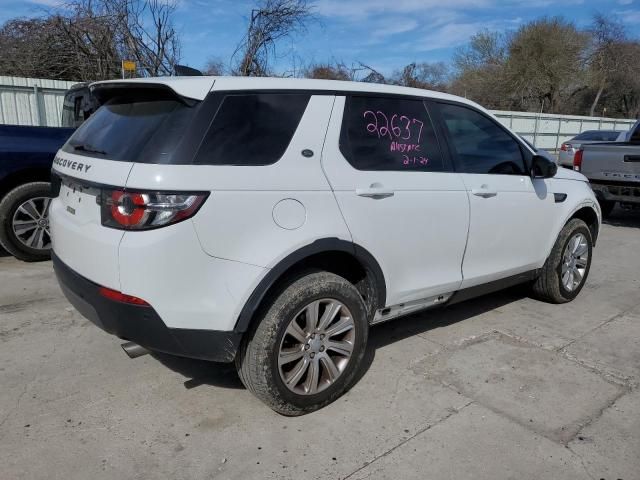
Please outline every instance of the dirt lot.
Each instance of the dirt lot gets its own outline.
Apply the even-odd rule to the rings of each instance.
[[[159,355],[130,360],[120,349],[118,340],[98,330],[70,307],[56,285],[50,263],[28,264],[0,257],[0,479],[36,479],[169,478],[176,479],[225,478],[476,479],[527,478],[640,480],[640,216],[618,211],[602,231],[588,283],[576,302],[558,307],[531,300],[511,290],[438,311],[413,316],[373,328],[366,370],[357,385],[339,401],[312,415],[290,419],[274,414],[243,389],[232,367]]]

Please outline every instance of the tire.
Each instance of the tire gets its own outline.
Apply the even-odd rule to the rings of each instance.
[[[616,204],[616,201],[598,200],[599,204],[601,208],[603,218],[608,218],[611,214]]]
[[[580,292],[586,282],[590,269],[592,257],[593,244],[591,232],[583,220],[577,219],[571,219],[564,227],[560,233],[548,258],[545,263],[539,276],[533,284],[533,291],[536,297],[544,301],[558,304],[572,301]],[[584,264],[579,282],[569,288],[564,284],[568,277],[563,277],[563,269],[566,265],[565,261],[571,257],[566,257],[568,249],[573,249],[568,245],[577,238],[584,238],[586,257],[582,255],[570,261],[567,269],[571,270],[571,262],[578,267]],[[577,253],[581,252],[582,248],[578,248]]]
[[[361,365],[367,343],[368,323],[365,304],[356,288],[344,278],[328,272],[307,271],[289,279],[258,316],[252,329],[247,333],[236,358],[236,365],[240,378],[247,389],[276,412],[288,416],[296,416],[312,412],[334,401],[350,388]],[[314,331],[307,322],[307,311],[317,312],[317,327],[322,327],[323,312],[337,312],[326,328]],[[345,346],[350,344],[351,351],[350,358],[334,349],[336,345]],[[279,360],[281,352],[294,352],[295,360],[288,358],[280,365]],[[331,330],[338,331],[349,327],[349,317],[353,326],[339,334],[331,334]],[[335,369],[329,368],[328,357]],[[290,335],[289,331],[295,331],[297,336]],[[309,305],[318,305],[316,311]],[[318,371],[317,377],[311,374]],[[304,374],[295,375],[303,370]]]
[[[46,260],[50,258],[51,241],[48,226],[48,206],[50,199],[50,184],[46,182],[31,182],[17,187],[10,191],[0,202],[0,245],[8,252],[20,260],[31,262]],[[15,233],[14,227],[19,229],[17,222],[21,222],[20,226],[27,229],[22,232]],[[25,204],[30,205],[27,210],[19,208]]]

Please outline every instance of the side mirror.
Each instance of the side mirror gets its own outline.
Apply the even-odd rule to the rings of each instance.
[[[531,178],[550,178],[556,175],[558,169],[557,164],[542,156],[538,155],[534,155],[532,159],[531,174]]]

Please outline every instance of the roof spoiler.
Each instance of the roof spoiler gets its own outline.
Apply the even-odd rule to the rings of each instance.
[[[200,70],[190,67],[182,65],[177,65],[177,63],[174,67],[174,70],[175,76],[203,76],[203,74]]]
[[[198,101],[180,95],[167,85],[159,83],[137,83],[124,81],[120,82],[97,83],[89,86],[90,90],[94,97],[102,104],[115,97],[125,97],[130,96],[139,97],[142,99],[151,99],[156,100],[165,99],[178,100],[188,106],[194,106]]]

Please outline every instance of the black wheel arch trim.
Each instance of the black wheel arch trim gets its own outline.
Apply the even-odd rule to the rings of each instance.
[[[386,304],[386,284],[382,269],[373,255],[364,248],[352,242],[335,238],[317,239],[312,243],[293,252],[280,261],[275,267],[271,268],[267,274],[256,287],[243,307],[236,322],[234,332],[242,333],[247,331],[253,317],[270,289],[282,276],[290,268],[304,259],[320,253],[331,252],[345,252],[353,255],[373,276],[378,295],[378,303],[381,308]]]

